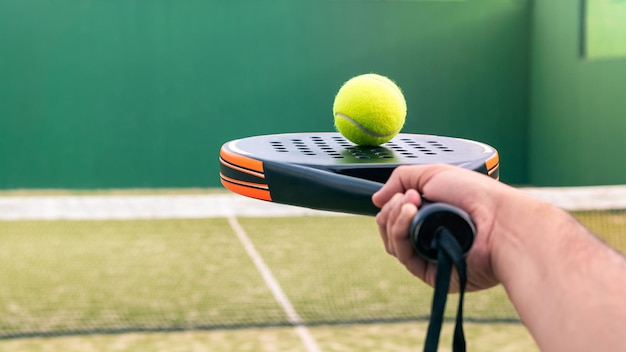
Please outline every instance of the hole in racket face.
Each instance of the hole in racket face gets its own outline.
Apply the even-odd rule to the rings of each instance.
[[[337,136],[325,137],[312,135],[314,136],[308,136],[296,137],[283,140],[269,141],[270,145],[276,153],[296,153],[305,156],[323,156],[338,159],[346,159],[368,161],[390,161],[399,156],[403,158],[412,159],[450,153],[455,151],[452,147],[448,146],[442,141],[435,139],[424,141],[419,141],[409,138],[401,138],[395,139],[380,146],[371,147],[355,145],[342,136]]]

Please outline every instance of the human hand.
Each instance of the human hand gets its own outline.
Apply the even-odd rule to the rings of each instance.
[[[432,286],[435,281],[436,263],[428,262],[413,250],[409,234],[411,220],[415,217],[422,202],[421,196],[433,202],[442,202],[462,208],[472,217],[477,229],[476,238],[467,258],[468,270],[467,291],[489,288],[499,283],[491,265],[491,237],[501,198],[506,196],[506,189],[499,182],[479,173],[448,165],[402,166],[394,171],[385,185],[372,198],[375,205],[382,208],[376,219],[383,242],[388,253],[396,257],[413,274]],[[458,291],[458,279],[455,275],[450,288],[451,292]]]

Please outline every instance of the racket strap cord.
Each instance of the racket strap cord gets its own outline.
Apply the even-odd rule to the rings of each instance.
[[[443,322],[446,302],[448,294],[453,265],[456,267],[459,278],[459,299],[453,340],[452,351],[457,352],[462,352],[466,351],[466,346],[463,328],[463,302],[467,277],[466,262],[461,248],[457,241],[447,229],[441,228],[437,233],[434,241],[434,245],[438,250],[438,256],[436,277],[432,307],[430,320],[423,352],[437,352],[441,329]]]

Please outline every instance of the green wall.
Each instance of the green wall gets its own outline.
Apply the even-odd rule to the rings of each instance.
[[[623,134],[626,130],[626,57],[587,59],[581,53],[581,40],[584,36],[584,17],[581,12],[584,1],[560,0],[534,1],[532,33],[532,67],[530,105],[531,119],[529,139],[529,183],[543,186],[626,184],[626,139]]]
[[[528,115],[530,4],[525,0],[422,1],[302,1],[282,0],[250,1],[92,0],[7,0],[0,3],[0,188],[74,188],[203,187],[219,185],[217,156],[221,143],[244,136],[285,132],[332,130],[332,98],[342,83],[353,75],[369,72],[385,74],[396,80],[406,93],[409,111],[405,132],[442,134],[480,140],[496,147],[502,155],[502,180],[514,183],[527,182],[526,128]]]

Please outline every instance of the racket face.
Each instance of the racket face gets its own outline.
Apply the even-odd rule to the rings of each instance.
[[[361,183],[361,192],[367,193],[367,198],[385,182],[396,167],[406,165],[445,163],[477,171],[498,178],[499,159],[497,151],[488,145],[468,140],[448,137],[412,134],[400,134],[390,141],[380,146],[374,147],[356,146],[338,133],[328,132],[324,133],[300,133],[267,135],[244,138],[225,143],[220,150],[220,175],[222,184],[229,190],[249,197],[282,203],[311,206],[307,204],[298,204],[297,197],[311,197],[318,198],[321,205],[346,196],[339,191],[334,197],[332,190],[322,197],[317,195],[315,187],[324,188],[323,179],[330,174],[343,175],[341,188],[349,187],[353,184]],[[337,211],[336,206],[328,209]],[[314,205],[313,208],[325,208]],[[355,212],[348,208],[347,212]]]

